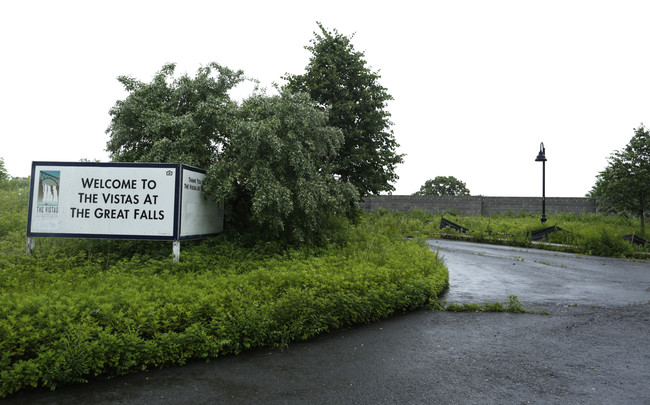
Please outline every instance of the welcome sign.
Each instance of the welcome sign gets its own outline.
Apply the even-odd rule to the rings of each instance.
[[[206,171],[181,164],[67,162],[33,162],[32,167],[27,232],[28,238],[41,237],[100,238],[117,239],[178,240],[207,237],[223,231],[223,204],[208,200],[203,196],[202,187]]]

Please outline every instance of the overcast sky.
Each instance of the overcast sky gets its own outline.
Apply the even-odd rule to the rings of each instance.
[[[608,154],[625,146],[641,122],[650,127],[650,0],[574,1],[374,1],[193,1],[121,1],[4,1],[0,3],[0,153],[11,176],[29,176],[32,161],[109,160],[105,150],[110,107],[127,95],[116,78],[124,74],[148,82],[165,63],[177,62],[177,73],[195,74],[198,67],[213,61],[244,72],[269,87],[286,73],[303,74],[310,54],[305,49],[317,28],[316,21],[353,38],[355,49],[363,52],[370,67],[381,74],[380,82],[395,99],[388,106],[400,152],[406,154],[394,194],[412,194],[428,179],[438,176],[454,176],[465,182],[473,195],[502,196],[541,196],[541,164],[534,161],[542,141],[546,148],[546,196],[583,197],[594,184],[596,175],[606,167]]]

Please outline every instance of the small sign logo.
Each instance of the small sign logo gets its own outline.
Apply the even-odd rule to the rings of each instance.
[[[60,171],[48,170],[41,170],[39,176],[39,180],[37,204],[37,212],[40,214],[54,214],[58,213],[59,198],[60,190]]]

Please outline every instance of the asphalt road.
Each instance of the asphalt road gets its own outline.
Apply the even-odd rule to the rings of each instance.
[[[532,305],[547,304],[625,305],[635,303],[647,303],[650,298],[650,262],[632,261],[618,259],[553,252],[545,250],[529,249],[436,239],[428,241],[430,246],[444,256],[450,273],[450,288],[445,297],[448,302],[481,302],[493,300],[507,300],[507,295],[515,295],[522,301]]]
[[[551,315],[500,313],[458,313],[423,310],[321,336],[305,343],[293,344],[284,350],[261,350],[188,365],[66,387],[53,392],[39,391],[20,393],[4,400],[12,404],[258,404],[294,404],[313,403],[376,404],[380,403],[449,404],[493,403],[650,404],[650,263],[560,254],[532,249],[521,249],[433,239],[429,244],[444,256],[450,270],[450,288],[443,299],[449,302],[480,303],[493,300],[507,303],[509,295],[516,295],[527,310],[549,311]]]

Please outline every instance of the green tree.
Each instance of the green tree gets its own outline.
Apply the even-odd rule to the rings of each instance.
[[[281,238],[295,243],[318,242],[333,215],[346,213],[358,201],[358,194],[351,184],[334,176],[331,170],[332,163],[343,141],[343,135],[339,129],[327,126],[327,114],[318,108],[307,94],[284,91],[275,96],[257,94],[244,101],[230,139],[219,160],[210,167],[204,186],[207,192],[219,199],[229,202],[231,217],[241,226],[248,226],[250,230],[261,231],[271,238]]]
[[[641,218],[641,232],[645,234],[645,215],[650,211],[650,132],[642,124],[634,130],[634,135],[624,149],[615,151],[610,155],[608,166],[597,175],[596,183],[588,195],[591,199],[595,201],[601,210],[608,213],[631,214]]]
[[[358,190],[361,195],[376,194],[382,191],[391,191],[395,188],[390,184],[398,178],[395,172],[396,165],[403,162],[403,155],[396,153],[397,144],[391,129],[390,115],[386,108],[387,102],[393,99],[384,87],[379,84],[380,75],[370,70],[364,58],[364,53],[355,50],[349,38],[335,31],[329,32],[319,22],[320,33],[315,32],[310,46],[304,47],[312,53],[304,75],[285,75],[289,88],[294,91],[304,91],[323,108],[329,111],[329,125],[340,128],[345,136],[344,143],[335,160],[334,172],[344,180],[352,183]]]
[[[436,196],[448,195],[452,196],[457,195],[470,195],[470,192],[467,188],[465,183],[452,176],[438,176],[433,179],[428,180],[421,186],[420,190],[414,193],[413,195],[438,195]]]
[[[129,93],[127,99],[117,101],[110,111],[112,118],[111,123],[106,132],[111,136],[106,146],[113,161],[130,162],[142,161],[147,162],[177,162],[205,168],[216,161],[222,148],[228,137],[228,132],[237,109],[236,103],[230,100],[228,91],[244,80],[243,71],[234,71],[213,62],[200,68],[193,79],[186,74],[174,79],[175,64],[167,64],[158,72],[150,83],[145,83],[127,76],[120,76],[118,79]]]
[[[228,97],[228,91],[243,79],[243,74],[213,63],[198,71],[195,79],[185,75],[174,79],[174,65],[165,65],[149,84],[126,77],[119,78],[129,92],[127,99],[118,101],[110,112],[112,120],[107,132],[110,136],[107,147],[113,159],[119,161],[179,162],[208,169],[203,189],[209,196],[226,202],[228,228],[254,235],[297,243],[321,241],[337,214],[352,212],[358,200],[356,189],[348,182],[332,173],[333,162],[343,142],[341,130],[327,125],[327,112],[317,107],[307,94],[282,91],[276,96],[254,95],[239,106]]]
[[[5,166],[4,160],[5,159],[0,157],[0,183],[1,183],[10,179],[10,176]]]

